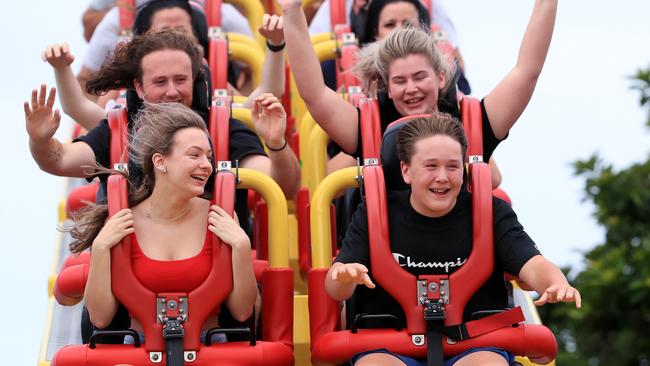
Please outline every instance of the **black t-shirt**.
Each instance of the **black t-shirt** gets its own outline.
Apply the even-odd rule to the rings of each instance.
[[[230,138],[229,149],[230,158],[233,163],[233,168],[235,160],[241,160],[250,155],[266,155],[257,135],[238,120],[230,119],[230,123],[229,138]],[[89,145],[95,154],[95,158],[98,164],[104,167],[110,167],[110,138],[111,134],[107,119],[103,119],[98,126],[90,131],[85,135],[74,140],[74,142],[84,142]],[[240,218],[244,218],[248,216],[247,203],[247,190],[243,189],[238,189],[236,193],[236,199],[235,210]],[[129,174],[138,182],[142,174],[141,170],[129,161]],[[213,192],[213,178],[211,177],[206,185],[206,192],[208,196]],[[104,174],[99,176],[103,191],[105,193],[108,175]],[[250,233],[248,220],[242,219],[240,222],[243,229]],[[89,181],[93,178],[88,178]]]
[[[470,193],[461,191],[456,204],[450,213],[440,218],[432,218],[421,215],[413,209],[409,201],[411,190],[389,193],[388,198],[388,215],[390,244],[394,259],[406,270],[414,275],[429,274],[451,274],[464,264],[468,257],[472,247],[472,202]],[[470,320],[472,313],[481,310],[499,310],[508,307],[508,293],[503,273],[507,272],[517,275],[525,263],[539,252],[531,238],[527,235],[510,206],[498,198],[493,198],[495,260],[493,273],[485,283],[469,301],[464,312],[464,321]],[[345,263],[360,263],[369,268],[371,278],[374,269],[370,267],[370,261],[366,207],[365,203],[360,205],[354,215],[345,237],[341,250],[335,261]],[[404,314],[398,303],[379,285],[373,290],[361,285],[355,289],[352,308],[355,314],[365,313],[374,314],[395,314],[405,324]]]

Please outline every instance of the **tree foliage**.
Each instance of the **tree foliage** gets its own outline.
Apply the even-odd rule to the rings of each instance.
[[[605,241],[585,254],[585,268],[571,280],[580,291],[583,298],[583,308],[579,310],[571,307],[547,307],[540,309],[545,320],[554,331],[560,345],[558,365],[650,365],[650,156],[644,161],[618,171],[594,154],[590,159],[574,162],[575,173],[585,179],[585,199],[593,202],[595,206],[595,218],[606,230]],[[635,82],[633,87],[641,92],[640,104],[650,110],[650,69],[638,71],[634,78]],[[650,115],[646,123],[650,126]]]

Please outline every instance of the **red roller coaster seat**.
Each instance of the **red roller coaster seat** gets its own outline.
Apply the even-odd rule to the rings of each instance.
[[[468,112],[465,122],[470,145],[475,145],[468,149],[468,159],[474,157],[475,162],[470,165],[470,188],[472,192],[473,228],[474,245],[471,253],[465,264],[451,275],[414,276],[401,268],[394,259],[390,251],[385,183],[382,167],[378,165],[364,166],[363,176],[368,218],[370,250],[371,268],[381,268],[381,271],[373,271],[374,278],[401,306],[406,316],[406,329],[360,329],[355,333],[349,330],[339,330],[339,305],[325,293],[324,282],[328,269],[315,269],[309,272],[308,280],[309,292],[310,325],[313,361],[343,363],[358,353],[370,350],[385,348],[395,353],[425,359],[427,355],[426,333],[427,329],[421,296],[434,301],[445,298],[445,326],[455,326],[463,323],[463,311],[470,298],[492,273],[494,264],[491,180],[489,167],[482,160],[481,122],[479,101],[467,99],[465,108]],[[547,363],[555,358],[557,347],[554,336],[546,326],[518,323],[524,320],[520,308],[515,309],[464,324],[470,338],[454,341],[443,335],[443,354],[449,358],[471,348],[491,346],[505,349],[517,355],[526,356],[538,363]],[[450,290],[446,295],[439,290],[445,280]],[[423,295],[418,293],[419,280],[427,288]],[[438,283],[437,290],[431,290],[430,283]]]
[[[120,163],[126,162],[126,157],[124,151],[124,147],[126,143],[128,120],[126,108],[121,107],[109,110],[107,117],[109,125],[112,130],[112,134],[119,137],[111,139],[111,168],[121,168]],[[66,214],[70,217],[78,210],[85,206],[89,202],[95,202],[97,193],[99,186],[97,182],[92,183],[74,188],[68,195],[66,202]]]
[[[292,331],[293,327],[292,311],[293,305],[293,274],[290,268],[269,268],[261,275],[262,295],[262,340],[252,344],[248,342],[230,342],[207,345],[201,343],[199,336],[206,317],[218,314],[221,305],[232,289],[232,275],[230,247],[211,234],[213,249],[213,269],[201,285],[187,293],[169,293],[157,294],[144,287],[135,276],[131,264],[131,235],[111,250],[111,264],[112,290],[117,299],[129,310],[131,317],[137,319],[143,327],[146,341],[142,346],[105,344],[66,346],[59,350],[52,360],[52,366],[107,366],[122,363],[136,366],[161,364],[166,361],[165,344],[163,337],[163,325],[155,319],[177,316],[182,319],[183,313],[187,316],[181,322],[184,333],[182,344],[186,364],[200,366],[220,364],[255,365],[293,365]],[[215,203],[232,215],[234,206],[235,176],[230,170],[220,169],[216,175],[214,189]],[[217,159],[228,156],[228,142],[229,118],[220,118],[219,108],[215,108],[211,113],[211,130],[216,144],[215,153]],[[111,216],[128,205],[126,179],[118,175],[109,177],[107,192],[108,196],[109,212]],[[177,304],[186,304],[183,312],[178,309],[183,305],[171,307],[172,300]],[[216,131],[226,132],[214,136]]]

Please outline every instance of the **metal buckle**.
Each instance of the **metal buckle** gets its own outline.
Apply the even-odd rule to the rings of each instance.
[[[126,163],[116,163],[113,165],[113,169],[119,171],[123,172],[127,174],[128,174],[128,164]]]
[[[444,306],[444,302],[442,299],[434,300],[430,300],[426,299],[424,305],[424,318],[427,322],[430,321],[441,321],[446,319],[446,314]]]
[[[224,38],[224,33],[220,27],[210,27],[208,30],[208,38],[211,39],[220,39]]]
[[[217,164],[217,170],[219,171],[223,171],[225,170],[230,171],[232,170],[231,165],[231,161],[227,160],[225,161],[218,161]]]
[[[468,160],[470,164],[474,163],[478,163],[483,162],[483,156],[481,155],[470,155],[468,158]]]

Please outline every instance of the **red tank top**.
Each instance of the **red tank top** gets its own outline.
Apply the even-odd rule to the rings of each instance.
[[[186,259],[166,261],[162,260],[155,260],[147,257],[140,247],[135,234],[131,235],[132,244],[131,257],[132,265],[136,278],[146,287],[155,293],[170,292],[190,292],[201,284],[207,277],[211,269],[212,261],[212,245],[209,239],[211,234],[208,230],[201,252],[194,256]]]

